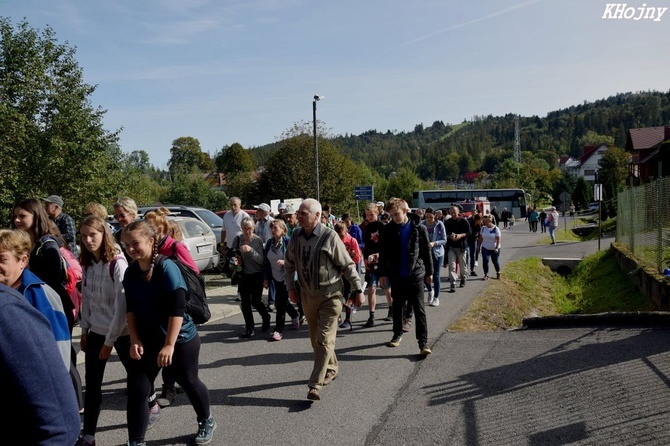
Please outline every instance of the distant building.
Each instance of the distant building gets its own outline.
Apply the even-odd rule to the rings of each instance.
[[[670,175],[670,126],[662,126],[658,127],[652,127],[629,129],[627,133],[627,138],[625,150],[631,154],[630,174],[634,179],[637,184],[644,183],[653,178],[658,178],[659,162],[662,162],[663,170],[660,176],[666,176]]]
[[[590,184],[595,184],[596,177],[596,173],[600,167],[599,162],[609,148],[605,143],[599,145],[595,145],[584,146],[582,156],[576,159],[571,157],[566,156],[559,159],[559,169],[569,172],[574,178],[583,177]]]

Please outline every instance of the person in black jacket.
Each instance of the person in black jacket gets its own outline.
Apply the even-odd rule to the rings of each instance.
[[[431,250],[427,229],[420,224],[420,219],[414,214],[408,214],[408,207],[406,202],[398,198],[392,198],[387,203],[386,210],[391,215],[392,221],[386,225],[382,231],[378,267],[378,272],[380,279],[380,285],[385,289],[388,285],[389,277],[393,277],[392,289],[393,331],[393,339],[387,344],[391,347],[397,347],[401,342],[403,331],[403,315],[405,303],[413,307],[416,320],[416,336],[422,356],[426,356],[432,353],[427,344],[427,326],[426,315],[423,300],[424,278],[429,284],[433,273],[433,268]]]
[[[452,206],[450,210],[451,218],[445,222],[445,227],[447,235],[447,255],[449,266],[450,289],[449,292],[455,292],[455,287],[457,268],[461,288],[465,286],[467,274],[467,238],[471,233],[470,225],[467,219],[460,214],[460,210],[458,206]]]

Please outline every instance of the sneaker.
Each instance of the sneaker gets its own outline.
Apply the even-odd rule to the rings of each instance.
[[[301,324],[300,325],[300,321],[299,317],[294,317],[296,318],[292,318],[292,328],[295,330],[299,329]]]
[[[427,356],[431,354],[432,352],[432,350],[425,344],[421,345],[420,346],[420,354],[423,356]]]
[[[465,287],[466,283],[465,277],[464,279],[463,277],[460,281],[459,287],[461,288]]]
[[[310,388],[308,392],[307,397],[308,400],[317,401],[321,399],[320,397],[319,390],[315,388]]]
[[[392,339],[388,344],[389,347],[398,347],[402,339],[402,336],[400,336],[394,335]]]
[[[327,372],[324,378],[323,383],[324,386],[329,384],[337,377],[337,373],[333,370],[327,370]]]
[[[475,267],[476,267],[480,266],[478,265],[478,261],[475,261],[475,265],[474,263]]]
[[[194,443],[200,445],[208,444],[212,441],[213,433],[217,426],[214,418],[210,415],[209,419],[202,421],[198,421],[198,432],[195,438]]]
[[[434,307],[438,307],[440,305],[439,298],[435,298],[430,305],[430,306]]]
[[[452,283],[449,290],[450,293],[455,293],[455,283]]]
[[[473,269],[470,273],[471,276],[476,277],[477,275],[477,274]]]
[[[275,305],[273,304],[268,304],[266,308],[267,308],[267,311],[271,313],[272,311],[273,313],[275,309]]]
[[[299,319],[300,325],[304,325],[306,322],[306,318],[303,314]]]
[[[89,435],[80,436],[74,446],[95,446],[96,442],[94,437]]]
[[[161,407],[166,407],[170,405],[176,396],[176,388],[174,385],[170,386],[164,384],[160,395],[157,400],[158,405]]]
[[[403,320],[402,331],[404,332],[408,332],[411,330],[412,322],[411,318],[406,318]]]
[[[484,281],[489,280],[489,276],[488,275],[484,275],[482,279]]]
[[[434,292],[435,291],[431,290],[428,295],[428,305],[431,305],[434,299]]]
[[[128,441],[126,444],[126,446],[147,446],[147,443],[143,441],[141,442],[132,441]]]
[[[280,341],[282,338],[282,333],[277,331],[274,331],[274,332],[270,338],[269,337],[269,341]]]
[[[160,418],[160,406],[159,404],[155,404],[154,406],[149,409],[149,419],[147,427],[147,430],[151,429]]]
[[[375,320],[373,315],[370,315],[368,320],[367,321],[364,326],[370,328],[368,327],[373,327],[375,324]]]
[[[351,322],[348,320],[344,320],[338,327],[342,329],[347,329],[352,330],[353,328]]]

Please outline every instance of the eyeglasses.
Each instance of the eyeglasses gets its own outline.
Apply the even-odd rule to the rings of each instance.
[[[114,214],[115,218],[119,219],[120,218],[125,218],[130,214],[126,213],[121,213],[117,214]]]

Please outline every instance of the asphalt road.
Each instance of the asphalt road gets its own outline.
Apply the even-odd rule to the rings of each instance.
[[[668,403],[670,378],[670,330],[654,327],[589,327],[483,333],[450,333],[445,330],[489,282],[472,279],[454,294],[442,293],[440,307],[427,307],[430,344],[434,353],[422,361],[413,332],[407,333],[398,349],[385,346],[391,337],[391,322],[380,321],[374,328],[362,328],[368,314],[366,305],[354,315],[354,330],[339,333],[337,342],[340,376],[322,391],[322,401],[308,402],[306,383],[312,367],[312,355],[306,326],[296,331],[286,328],[283,341],[271,343],[261,334],[250,340],[238,340],[244,322],[234,299],[235,290],[229,286],[209,289],[214,319],[200,328],[202,347],[200,359],[201,377],[210,389],[212,411],[218,425],[212,445],[461,445],[670,444]],[[117,360],[109,364],[103,391],[103,405],[97,437],[98,445],[126,444],[124,372]],[[502,265],[511,260],[532,255],[580,257],[598,249],[594,242],[538,246],[537,241],[548,234],[529,234],[521,223],[513,231],[503,231]],[[183,392],[171,407],[165,408],[156,426],[148,432],[147,441],[153,445],[188,445],[196,432],[195,415]],[[383,301],[376,313],[378,318],[386,317],[387,306]],[[602,242],[602,249],[608,248],[610,240]]]

